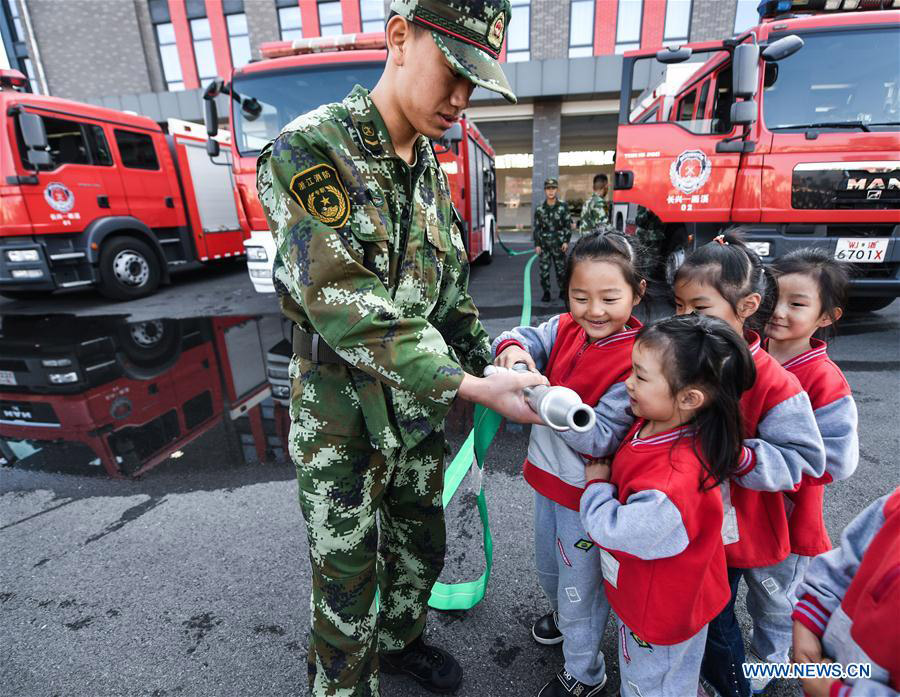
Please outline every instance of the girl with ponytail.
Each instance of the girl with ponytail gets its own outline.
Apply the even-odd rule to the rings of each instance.
[[[745,341],[723,321],[694,314],[662,320],[639,331],[632,353],[632,373],[626,382],[631,409],[637,419],[615,456],[611,466],[597,461],[586,468],[588,483],[579,505],[584,528],[599,547],[605,592],[617,619],[621,685],[636,685],[643,697],[697,694],[708,624],[731,599],[721,532],[725,513],[717,485],[736,475],[744,465],[741,395],[756,381],[755,365]]]
[[[776,305],[778,285],[755,253],[736,235],[722,235],[694,251],[676,273],[674,287],[676,312],[680,315],[694,312],[724,320],[744,339],[755,361],[756,381],[741,397],[744,436],[742,466],[721,488],[726,523],[722,530],[732,597],[722,613],[710,623],[702,674],[723,697],[747,697],[766,688],[766,679],[756,679],[751,683],[744,675],[742,664],[746,661],[743,638],[733,610],[741,577],[748,583],[747,608],[753,622],[751,652],[758,660],[787,663],[791,640],[791,592],[802,572],[797,565],[797,555],[790,555],[791,543],[784,492],[794,491],[806,477],[816,479],[825,474],[825,450],[809,398],[798,380],[760,347],[761,337],[754,329],[763,329]]]

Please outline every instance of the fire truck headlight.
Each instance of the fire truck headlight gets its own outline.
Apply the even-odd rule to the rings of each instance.
[[[248,260],[259,261],[263,262],[268,261],[268,257],[265,248],[261,247],[251,246],[246,248],[247,256]]]
[[[44,275],[43,270],[39,269],[13,269],[11,272],[12,278],[19,279],[27,279],[42,278]]]
[[[771,243],[767,242],[747,242],[747,247],[754,251],[759,257],[768,257],[770,254]]]
[[[78,381],[78,374],[73,371],[72,372],[62,373],[49,373],[49,379],[52,384],[66,384],[73,383]]]
[[[46,359],[42,360],[42,364],[44,367],[57,368],[67,367],[71,365],[71,359],[65,358],[59,359]]]
[[[256,278],[263,278],[270,279],[272,274],[270,269],[263,268],[261,269],[249,269],[249,273],[251,277]]]
[[[9,262],[36,262],[40,260],[39,253],[37,249],[28,249],[24,250],[10,250],[6,251],[6,257]]]
[[[277,385],[272,387],[272,392],[274,397],[281,399],[285,399],[289,398],[290,394],[290,388],[286,386]]]

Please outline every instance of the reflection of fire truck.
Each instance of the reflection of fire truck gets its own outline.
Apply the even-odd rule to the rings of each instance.
[[[800,16],[790,14],[813,6],[841,10],[881,8],[892,3],[848,0],[820,3],[770,0],[761,4],[761,24],[732,39],[667,48],[657,52],[628,52],[624,61],[615,176],[614,224],[632,232],[636,226],[662,226],[666,239],[664,254],[669,275],[693,246],[704,243],[724,229],[738,229],[766,261],[802,246],[823,246],[837,259],[857,265],[852,290],[859,307],[882,308],[900,293],[900,160],[898,154],[900,123],[900,11],[830,12]]]
[[[29,94],[11,89],[26,82],[17,71],[0,70],[0,106],[2,113],[0,148],[0,227],[0,294],[23,298],[36,293],[96,285],[105,296],[123,301],[150,294],[175,271],[193,268],[211,260],[245,254],[242,243],[248,226],[235,200],[229,166],[216,166],[205,154],[206,133],[195,124],[170,120],[168,136],[149,118],[52,97]]]
[[[205,318],[128,322],[120,317],[4,316],[0,338],[0,461],[22,467],[47,467],[73,473],[98,472],[102,466],[111,477],[138,476],[170,457],[176,457],[187,445],[221,423],[240,432],[237,422],[246,416],[250,443],[263,454],[268,446],[261,410],[271,391],[266,380],[262,354],[262,320],[248,317]]]
[[[229,130],[232,135],[230,146],[236,184],[250,227],[250,238],[246,241],[248,270],[257,292],[273,292],[272,271],[274,244],[256,194],[256,159],[262,147],[277,136],[285,125],[298,116],[322,104],[342,100],[357,83],[372,88],[381,74],[386,54],[383,32],[263,44],[261,48],[264,59],[234,71],[230,82],[214,81],[206,91],[206,118],[208,133],[218,130],[218,116],[214,97],[221,93],[230,95]],[[462,118],[437,146],[439,160],[450,181],[453,200],[467,230],[463,237],[470,260],[491,261],[496,217],[496,192],[493,150],[474,124]],[[217,143],[210,141],[211,154],[218,154]]]

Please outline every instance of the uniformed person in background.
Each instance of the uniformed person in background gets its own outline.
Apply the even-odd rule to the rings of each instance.
[[[476,84],[515,100],[497,60],[510,16],[509,0],[394,0],[386,27],[388,56],[383,75],[371,93],[358,85],[342,102],[325,105],[294,120],[260,153],[257,186],[276,245],[274,280],[284,314],[296,323],[293,333],[290,452],[296,466],[300,505],[305,518],[312,571],[311,626],[308,661],[310,691],[313,695],[378,696],[378,669],[410,675],[428,690],[450,692],[460,684],[462,671],[452,655],[423,641],[427,601],[445,558],[445,531],[442,503],[445,415],[456,396],[490,407],[516,421],[537,423],[521,392],[524,387],[547,381],[541,375],[509,373],[477,378],[491,359],[490,342],[467,290],[468,262],[452,209],[448,182],[427,140],[440,137],[461,115]]]
[[[551,298],[550,268],[552,263],[555,270],[560,299],[565,297],[564,284],[564,268],[565,256],[572,231],[573,224],[570,207],[566,202],[558,198],[558,182],[556,178],[547,178],[544,183],[545,201],[535,210],[533,232],[535,251],[539,257],[540,280],[543,291],[542,302],[549,302]]]
[[[593,177],[593,192],[589,199],[583,204],[579,225],[579,232],[582,236],[606,230],[609,226],[609,205],[606,199],[608,191],[608,178],[606,174],[600,173]]]

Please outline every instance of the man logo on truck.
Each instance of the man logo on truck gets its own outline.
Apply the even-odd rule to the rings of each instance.
[[[693,149],[682,152],[673,162],[670,168],[670,178],[673,185],[685,194],[691,194],[702,188],[709,178],[711,171],[711,164],[709,159],[702,151]]]
[[[57,182],[53,182],[48,184],[44,191],[44,197],[49,206],[60,213],[66,213],[71,211],[74,206],[75,198],[74,193],[62,183]]]

